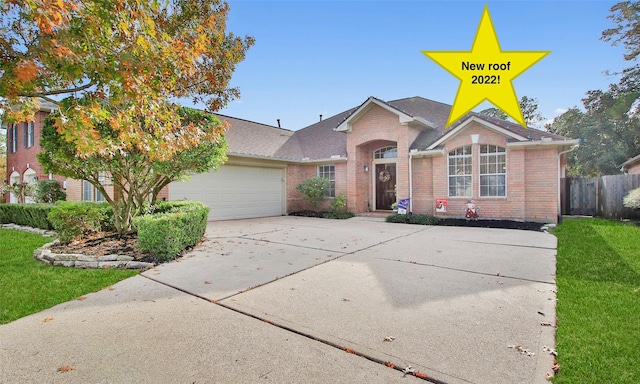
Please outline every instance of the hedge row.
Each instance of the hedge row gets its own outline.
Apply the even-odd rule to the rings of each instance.
[[[149,253],[163,259],[172,259],[182,250],[194,245],[200,241],[205,233],[209,208],[202,203],[193,201],[175,201],[173,202],[163,202],[154,207],[154,213],[134,218],[133,225],[138,233],[138,244],[142,252]]]
[[[439,220],[439,218],[434,216],[422,214],[412,214],[408,215],[402,214],[396,214],[385,217],[386,222],[395,223],[419,224],[422,225],[432,225],[436,224]]]
[[[49,230],[53,229],[53,226],[48,219],[48,215],[55,206],[51,204],[0,204],[0,223],[5,224],[13,223],[19,225]]]

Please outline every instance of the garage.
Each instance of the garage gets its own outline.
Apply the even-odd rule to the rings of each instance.
[[[279,216],[285,214],[285,168],[279,168],[239,165],[224,165],[218,171],[193,175],[189,181],[171,183],[169,187],[169,200],[176,200],[184,199],[201,201],[210,207],[209,220],[222,220],[274,216]]]

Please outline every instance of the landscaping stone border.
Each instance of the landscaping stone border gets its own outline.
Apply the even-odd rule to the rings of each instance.
[[[39,261],[50,265],[79,268],[94,268],[92,269],[101,268],[134,269],[142,270],[154,267],[153,263],[134,261],[134,257],[114,254],[102,256],[96,256],[80,254],[57,254],[52,252],[49,248],[53,245],[59,243],[57,239],[52,242],[46,244],[41,247],[36,249],[33,254],[35,259]],[[2,224],[3,228],[10,229],[39,234],[44,236],[57,237],[56,232],[13,224]]]

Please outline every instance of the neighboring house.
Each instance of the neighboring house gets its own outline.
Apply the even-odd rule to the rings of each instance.
[[[294,131],[217,114],[232,125],[227,134],[229,161],[217,171],[193,175],[189,181],[171,183],[168,192],[169,200],[190,199],[202,201],[211,207],[209,218],[215,220],[281,215],[291,212],[311,208],[295,187],[304,180],[316,176],[329,178],[332,182],[329,191],[331,197],[323,203],[326,209],[332,197],[342,194],[346,196],[349,210],[356,213],[371,211],[389,211],[398,199],[410,198],[409,212],[461,218],[468,200],[473,200],[480,210],[481,217],[485,218],[548,222],[557,223],[559,208],[559,179],[564,176],[567,156],[563,154],[579,142],[536,129],[525,129],[514,123],[471,113],[448,129],[444,128],[451,106],[419,97],[413,97],[387,102],[371,97],[358,106],[299,130]],[[67,180],[68,199],[80,199],[70,192]],[[17,171],[21,178],[24,171]]]
[[[622,168],[621,169],[624,173],[631,174],[640,174],[640,155],[639,155],[632,158],[631,158],[622,164]]]
[[[86,181],[72,179],[57,175],[45,173],[36,156],[41,151],[40,140],[45,119],[52,111],[57,109],[57,105],[40,99],[40,109],[35,115],[35,121],[15,123],[17,124],[3,123],[3,128],[7,129],[7,169],[6,182],[10,184],[21,183],[30,183],[34,184],[41,180],[54,179],[60,182],[67,194],[67,200],[84,201],[104,201],[104,196]],[[18,198],[12,193],[7,197],[7,202],[16,203]],[[107,190],[112,192],[112,188],[107,187]],[[31,202],[27,197],[27,202]]]

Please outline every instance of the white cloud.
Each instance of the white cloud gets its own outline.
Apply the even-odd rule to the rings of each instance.
[[[554,110],[555,115],[558,116],[563,114],[569,110],[566,108],[559,107]]]

